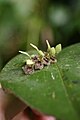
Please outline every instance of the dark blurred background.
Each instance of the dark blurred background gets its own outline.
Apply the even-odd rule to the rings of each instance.
[[[50,42],[52,46],[54,46],[59,43],[61,43],[63,47],[69,46],[69,45],[80,42],[80,0],[0,0],[0,71],[6,63],[13,57],[17,54],[19,50],[29,50],[32,48],[28,45],[31,43],[33,43],[36,45],[41,49],[45,50],[46,48],[45,39],[48,39]]]

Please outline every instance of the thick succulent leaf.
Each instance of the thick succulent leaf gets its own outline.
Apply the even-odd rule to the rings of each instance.
[[[79,120],[80,118],[79,112],[80,110],[80,44],[77,44],[70,47],[66,48],[60,52],[57,57],[58,62],[54,64],[44,68],[44,69],[37,71],[31,75],[24,75],[22,69],[21,69],[24,63],[24,60],[27,58],[23,55],[19,55],[13,59],[6,65],[2,71],[0,78],[1,78],[0,80],[4,88],[8,89],[25,102],[32,107],[37,109],[46,114],[53,115],[62,120]]]

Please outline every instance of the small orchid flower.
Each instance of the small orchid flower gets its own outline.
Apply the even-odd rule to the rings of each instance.
[[[57,54],[62,50],[62,48],[61,44],[57,44],[59,45],[56,45],[55,50]]]
[[[30,59],[29,59],[25,61],[27,65],[31,66],[35,64],[34,63],[31,59],[31,57],[27,52],[19,51],[21,54],[27,55]]]
[[[55,56],[55,48],[50,46],[49,42],[48,41],[47,39],[46,42],[48,47],[47,51],[50,55],[51,56]]]
[[[35,46],[36,45],[30,44],[33,48],[37,50],[37,51],[40,56],[40,57],[44,57],[44,53]]]
[[[34,65],[34,62],[32,60],[28,59],[27,61],[26,59],[26,64],[29,65]]]
[[[19,51],[20,53],[25,55],[29,57],[31,60],[31,57],[28,53],[23,51]]]
[[[33,55],[29,55],[28,53],[23,51],[19,51],[20,53],[25,55],[29,57],[30,58],[25,61],[26,62],[26,66],[25,64],[22,68],[25,74],[29,75],[30,74],[34,73],[34,71],[43,69],[45,66],[50,66],[48,65],[53,64],[57,62],[56,58],[56,54],[58,54],[61,50],[62,49],[61,44],[56,45],[56,47],[55,48],[50,46],[49,42],[48,41],[47,39],[46,42],[48,47],[47,50],[47,52],[44,52],[38,49],[38,47],[37,47],[33,44],[29,44],[34,48],[34,50],[35,48],[38,53],[38,55],[34,55],[33,53]]]

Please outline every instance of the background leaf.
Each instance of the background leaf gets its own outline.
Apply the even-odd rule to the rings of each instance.
[[[30,106],[33,108],[35,108],[46,114],[54,115],[58,118],[64,120],[79,120],[80,118],[79,112],[80,110],[80,43],[64,49],[57,57],[58,61],[57,63],[50,66],[46,67],[43,69],[35,72],[34,74],[30,75],[24,75],[22,70],[21,68],[23,65],[26,58],[24,55],[19,55],[13,59],[6,65],[2,71],[1,76],[1,82],[4,88],[8,89],[25,102]]]

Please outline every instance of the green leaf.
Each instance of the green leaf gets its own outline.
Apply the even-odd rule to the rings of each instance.
[[[26,56],[22,55],[23,54],[19,55],[13,59],[6,65],[2,71],[0,78],[1,78],[0,80],[4,88],[11,90],[13,93],[26,103],[33,108],[35,108],[46,114],[53,115],[60,119],[65,120],[79,120],[80,118],[80,113],[79,115],[80,107],[80,43],[79,43],[64,49],[64,50],[57,55],[57,58],[58,62],[54,64],[44,68],[44,69],[37,71],[34,73],[30,75],[24,75],[23,71],[21,69],[24,63],[24,61],[26,58]]]

